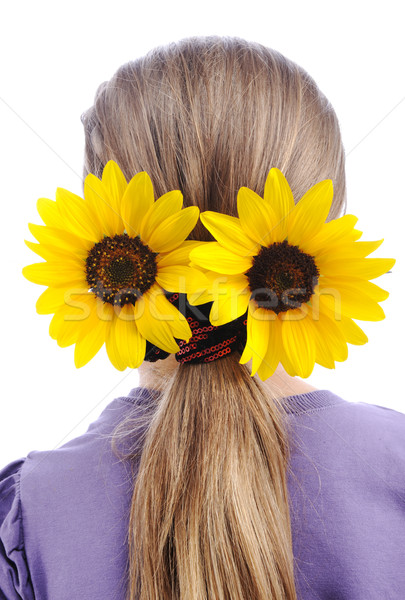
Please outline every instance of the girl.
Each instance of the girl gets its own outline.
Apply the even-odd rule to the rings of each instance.
[[[0,471],[0,596],[9,599],[121,599],[244,600],[404,598],[405,591],[405,416],[364,402],[368,394],[351,404],[329,391],[317,389],[290,375],[288,355],[281,352],[276,371],[263,382],[238,361],[246,341],[246,318],[239,314],[233,323],[212,327],[203,309],[191,316],[193,339],[176,353],[163,352],[158,343],[148,343],[140,374],[140,387],[110,403],[86,434],[51,452],[33,452]],[[269,168],[276,167],[286,176],[296,203],[313,185],[330,178],[334,192],[327,220],[337,219],[346,210],[344,153],[336,114],[308,73],[273,50],[237,39],[195,38],[158,49],[120,68],[114,77],[98,89],[93,107],[83,117],[86,138],[85,173],[101,178],[108,161],[115,160],[128,180],[143,170],[150,175],[157,198],[172,190],[182,190],[184,205],[237,217],[237,194],[243,186],[263,197]],[[325,341],[318,336],[311,344],[318,362],[330,360]],[[189,235],[189,240],[214,240],[201,220]],[[124,350],[107,342],[109,357],[125,368]],[[149,332],[148,342],[159,342],[159,326]],[[337,360],[345,360],[345,341]]]

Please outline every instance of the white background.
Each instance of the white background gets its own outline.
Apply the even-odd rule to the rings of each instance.
[[[405,411],[402,383],[404,332],[404,272],[403,259],[405,91],[404,71],[405,43],[401,5],[397,1],[344,3],[304,2],[184,2],[38,2],[16,2],[2,10],[0,102],[1,151],[1,287],[2,391],[0,403],[0,466],[35,449],[51,449],[82,433],[114,397],[126,394],[137,382],[136,371],[117,372],[108,361],[104,348],[84,369],[76,370],[73,361],[73,347],[61,350],[48,334],[49,317],[35,314],[35,301],[44,288],[26,281],[20,273],[23,266],[37,261],[35,256],[22,242],[30,237],[27,222],[41,223],[35,207],[38,196],[53,198],[58,185],[80,194],[83,151],[81,113],[91,105],[99,83],[111,77],[119,65],[144,54],[152,47],[192,35],[235,35],[273,47],[304,67],[315,79],[334,106],[340,120],[347,154],[348,210],[360,218],[357,226],[368,240],[386,238],[383,246],[372,255],[398,258],[392,273],[375,281],[392,293],[383,306],[387,316],[383,322],[362,324],[370,343],[361,347],[349,346],[349,359],[332,371],[317,366],[308,381],[320,389],[330,389],[350,401],[365,401]]]

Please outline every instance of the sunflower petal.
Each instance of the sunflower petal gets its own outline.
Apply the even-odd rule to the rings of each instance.
[[[287,236],[288,216],[295,206],[292,191],[285,177],[278,168],[272,168],[267,177],[264,190],[264,200],[270,204],[274,212],[276,219],[276,223],[273,233],[273,240],[276,242],[283,241]]]
[[[35,263],[22,268],[22,272],[25,278],[34,283],[54,287],[67,287],[71,288],[75,287],[84,288],[88,287],[85,277],[84,269],[80,264],[73,261],[57,261],[53,262]]]
[[[199,306],[213,301],[212,293],[208,290],[207,289],[203,289],[187,296],[187,299],[190,305],[195,306]]]
[[[172,337],[179,339],[189,341],[192,334],[191,330],[186,318],[184,316],[176,307],[171,304],[165,296],[156,286],[156,291],[153,292],[153,297],[154,307],[151,306],[151,315],[156,314],[160,321],[165,320],[171,331]]]
[[[184,265],[189,266],[190,260],[190,251],[203,244],[199,241],[185,240],[181,245],[171,252],[160,254],[157,257],[158,268],[170,266],[175,265]]]
[[[155,230],[149,237],[148,244],[154,252],[171,252],[182,243],[196,225],[199,217],[199,208],[192,206],[182,210],[167,218],[157,226]]]
[[[38,242],[47,246],[56,248],[73,254],[78,253],[84,250],[88,251],[94,245],[91,241],[83,239],[64,230],[58,229],[50,227],[28,223],[28,227],[33,236],[37,239]]]
[[[64,322],[63,317],[59,313],[55,313],[50,323],[50,327],[58,327],[58,334],[56,340],[59,346],[63,348],[69,346],[73,344],[77,341],[78,336],[80,332],[80,325],[76,322]]]
[[[313,186],[301,199],[290,214],[288,222],[288,242],[292,245],[300,245],[300,242],[310,239],[318,233],[327,218],[332,203],[333,193],[333,186],[331,180],[324,180]]]
[[[140,172],[131,179],[125,192],[122,199],[121,212],[126,231],[132,238],[140,234],[143,219],[154,202],[154,197],[153,186],[150,178],[146,172]]]
[[[311,308],[307,307],[308,311],[307,326],[309,334],[312,336],[315,344],[315,362],[326,368],[333,369],[335,368],[335,363],[332,352],[328,344],[327,339],[323,337],[321,330],[318,325],[319,318],[314,319],[314,315]]]
[[[228,284],[226,287],[226,293],[222,295],[219,295],[212,305],[210,313],[210,321],[213,326],[220,326],[230,322],[240,317],[247,311],[250,297],[250,291],[246,288],[239,288]]]
[[[53,313],[58,310],[61,306],[65,304],[65,295],[70,295],[70,290],[66,288],[53,288],[49,287],[40,295],[37,301],[36,306],[36,310],[38,314],[49,314]]]
[[[145,356],[146,346],[146,339],[140,334],[135,321],[135,312],[133,304],[126,304],[121,309],[117,316],[115,324],[115,336],[117,347],[119,348],[121,360],[130,368],[137,368],[142,362]]]
[[[280,361],[284,369],[287,373],[289,376],[294,377],[298,375],[297,371],[295,367],[287,355],[286,351],[285,350],[283,345],[280,351],[281,356]]]
[[[236,254],[227,249],[222,247],[218,242],[206,242],[190,252],[190,258],[191,262],[203,268],[208,269],[219,273],[232,275],[245,273],[252,266],[252,259],[249,257],[246,258]]]
[[[244,231],[238,218],[212,211],[204,211],[200,216],[202,222],[207,229],[222,246],[232,252],[244,257],[248,256],[252,256],[258,253],[261,247],[249,237]]]
[[[348,259],[348,260],[364,258],[377,249],[382,244],[383,239],[371,242],[362,241],[364,242],[352,242],[334,246],[326,247],[321,251],[317,253],[316,258],[317,263],[321,270],[324,263],[330,261],[332,257],[342,260]]]
[[[53,316],[50,322],[49,327],[49,334],[51,338],[56,340],[63,324],[64,316],[64,306],[60,306]],[[75,339],[71,342],[74,343]]]
[[[96,307],[90,314],[88,318],[88,326],[86,330],[81,331],[76,342],[74,355],[75,367],[80,368],[89,362],[99,351],[107,339],[112,318],[112,314],[110,319],[104,320],[99,317]],[[112,305],[108,305],[112,313],[113,309]]]
[[[243,187],[238,191],[237,202],[237,207],[241,225],[248,237],[252,238],[254,241],[263,246],[268,246],[274,242],[274,229],[278,223],[275,215],[270,205],[254,192],[248,188]]]
[[[49,330],[50,336],[55,339],[60,347],[66,347],[76,342],[82,330],[86,328],[88,318],[95,306],[95,297],[89,294],[72,294],[69,299],[66,299],[65,303],[57,309],[50,323]]]
[[[313,336],[315,343],[315,362],[320,365],[326,368],[331,369],[335,369],[335,363],[332,352],[328,346],[326,345],[321,333],[315,328]]]
[[[87,252],[83,250],[76,250],[73,254],[62,250],[60,248],[49,246],[42,244],[38,244],[25,240],[24,241],[28,248],[29,248],[39,256],[47,261],[57,260],[58,261],[68,260],[73,257],[74,258],[85,260],[87,256]]]
[[[331,313],[327,313],[322,305],[322,309],[316,321],[316,325],[321,337],[332,353],[334,360],[341,362],[345,361],[348,356],[347,342],[340,327],[340,321],[334,317]]]
[[[108,357],[110,361],[117,370],[122,371],[126,369],[127,365],[121,354],[119,346],[117,342],[117,338],[116,331],[118,318],[115,313],[108,329],[108,334],[106,340],[106,349]]]
[[[262,308],[258,308],[253,300],[249,304],[247,319],[247,341],[240,360],[241,365],[252,359],[252,371],[251,375],[254,376],[265,357],[268,347],[270,331],[270,322],[276,318],[275,314]]]
[[[92,215],[96,227],[101,234],[98,240],[102,239],[103,235],[112,237],[116,234],[122,234],[124,230],[124,224],[121,215],[121,202],[116,195],[112,195],[114,189],[118,195],[119,184],[114,184],[108,185],[104,182],[100,181],[96,176],[90,173],[87,176],[84,183],[84,194],[89,211]]]
[[[277,317],[273,320],[269,321],[269,341],[266,354],[257,371],[257,373],[261,380],[264,381],[268,378],[273,375],[280,361],[280,357],[281,355],[280,350],[282,347],[281,324],[281,320]]]
[[[174,325],[174,317],[166,310],[160,312],[161,303],[155,299],[159,294],[156,290],[156,286],[137,300],[136,305],[135,317],[137,326],[142,336],[151,343],[170,353],[175,353],[179,351],[179,347],[172,335],[172,328]],[[171,326],[168,325],[170,320]]]
[[[242,275],[223,275],[210,271],[203,271],[206,280],[203,286],[192,294],[188,294],[188,302],[192,305],[196,306],[210,302],[214,302],[222,295],[226,295],[230,288],[236,287],[238,289],[243,290],[247,285],[247,279]]]
[[[255,303],[251,301],[248,306],[248,313],[246,327],[246,331],[247,335],[246,339],[246,343],[239,361],[241,365],[246,364],[253,356],[253,350],[254,346],[252,326],[253,326],[253,320],[251,317],[249,320],[249,313],[253,312],[257,309]]]
[[[189,293],[191,294],[207,286],[207,280],[204,274],[197,269],[180,265],[172,265],[167,267],[159,267],[156,277],[157,283],[164,289],[169,292],[177,293]]]
[[[55,201],[45,198],[40,198],[37,202],[37,209],[40,216],[44,223],[49,226],[61,229],[65,229],[65,225],[57,204]]]
[[[60,213],[66,228],[75,235],[94,242],[98,242],[102,237],[102,231],[99,227],[87,203],[83,199],[69,191],[59,187],[56,191],[56,202]]]
[[[108,191],[109,196],[112,200],[114,208],[120,213],[121,201],[128,184],[118,164],[112,160],[108,161],[103,170],[102,177],[102,182]]]
[[[353,229],[358,220],[358,218],[351,214],[347,214],[339,218],[323,224],[316,235],[308,239],[300,241],[300,247],[306,252],[310,254],[317,254],[321,252],[325,249],[329,249],[333,246],[349,241],[353,241]]]
[[[158,328],[148,312],[145,312],[137,321],[138,328],[142,336],[154,345],[169,353],[176,353],[180,350],[178,344],[174,341],[171,330],[166,323],[160,324]]]
[[[325,344],[327,344],[333,355],[334,360],[341,361],[345,361],[348,355],[347,341],[344,335],[341,324],[344,317],[335,306],[333,311],[324,300],[322,295],[315,294],[311,300],[312,307],[306,306],[311,311],[313,320]]]
[[[247,346],[249,343],[252,347],[252,371],[251,375],[254,376],[265,358],[268,348],[270,333],[270,327],[269,312],[262,308],[257,308],[253,311],[249,309],[248,314],[248,320],[251,319],[251,325],[250,329],[251,337],[247,341]]]
[[[376,321],[383,320],[385,316],[384,312],[380,305],[358,289],[354,289],[347,286],[340,285],[338,289],[336,290],[337,294],[322,293],[326,290],[320,289],[321,299],[323,305],[328,307],[329,311],[348,316],[354,319]]]
[[[342,287],[352,290],[353,294],[359,292],[368,296],[368,297],[376,302],[380,302],[386,300],[389,296],[389,292],[370,281],[359,279],[348,279],[333,277],[321,277],[319,280],[319,286],[321,291],[324,287],[338,290]]]
[[[299,376],[304,378],[309,377],[313,370],[315,362],[316,351],[314,341],[310,334],[310,328],[307,323],[308,317],[301,309],[294,309],[294,311],[288,311],[282,315],[282,339],[284,348],[287,355],[292,364],[295,368]],[[298,313],[299,310],[302,318],[294,319],[290,318],[289,312]]]
[[[348,277],[369,279],[373,279],[382,275],[389,271],[395,264],[395,259],[385,258],[359,258],[348,261],[339,259],[332,259],[322,264],[322,272],[325,276],[336,277]]]
[[[182,209],[183,203],[183,197],[181,192],[176,190],[167,193],[162,196],[150,207],[143,220],[141,225],[140,236],[145,243],[149,244],[149,240],[157,227],[166,219],[177,213]]]
[[[351,237],[352,241],[355,241],[359,239],[363,234],[363,232],[359,230],[355,229],[354,228],[351,234]]]
[[[361,328],[350,318],[343,315],[342,314],[340,324],[340,328],[347,342],[356,345],[363,345],[368,342],[368,338]]]

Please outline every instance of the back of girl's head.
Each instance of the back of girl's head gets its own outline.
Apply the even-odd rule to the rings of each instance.
[[[129,523],[129,547],[128,600],[214,599],[219,600],[296,600],[287,482],[288,445],[283,413],[275,393],[264,389],[232,355],[209,364],[181,365],[153,405],[140,454],[128,452],[136,473]],[[86,134],[85,172],[101,176],[104,165],[112,158],[118,163],[128,180],[139,171],[146,171],[151,177],[157,198],[169,190],[180,189],[184,197],[184,204],[235,215],[237,192],[244,185],[262,195],[269,168],[278,167],[286,176],[297,202],[312,185],[326,178],[333,179],[335,195],[329,218],[336,218],[345,206],[344,157],[337,120],[333,109],[306,72],[273,50],[237,39],[195,38],[154,50],[145,57],[122,66],[111,80],[99,87],[94,106],[83,116]],[[144,417],[135,412],[132,419],[116,432],[117,440],[130,435],[135,449],[140,425],[144,426]],[[210,239],[201,224],[191,234],[198,240]]]
[[[236,197],[239,187],[246,186],[262,194],[267,174],[271,167],[277,167],[285,174],[297,202],[312,185],[329,177],[334,183],[334,201],[329,218],[336,218],[345,206],[344,156],[337,119],[332,107],[311,78],[304,70],[275,51],[240,39],[208,37],[187,39],[152,51],[144,57],[121,67],[110,82],[100,85],[94,106],[84,117],[86,136],[85,174],[92,172],[99,177],[108,159],[115,159],[128,179],[140,171],[146,171],[151,177],[157,196],[174,189],[181,189],[185,206],[193,204],[204,210],[214,210],[232,215],[236,215]],[[192,234],[199,239],[207,239],[208,233],[200,224]]]

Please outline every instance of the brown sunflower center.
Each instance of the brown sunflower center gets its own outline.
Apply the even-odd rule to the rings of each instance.
[[[258,306],[271,310],[278,314],[297,307],[309,300],[318,282],[319,272],[313,257],[303,252],[296,246],[291,245],[286,241],[275,243],[268,247],[263,247],[253,259],[252,267],[246,273],[252,295]]]
[[[86,260],[86,277],[91,291],[104,301],[114,305],[122,306],[129,303],[135,304],[137,298],[151,287],[155,281],[157,271],[156,254],[151,251],[147,245],[143,244],[139,238],[132,238],[125,233],[120,235],[118,234],[112,237],[105,237],[100,242],[96,243],[90,251]]]

